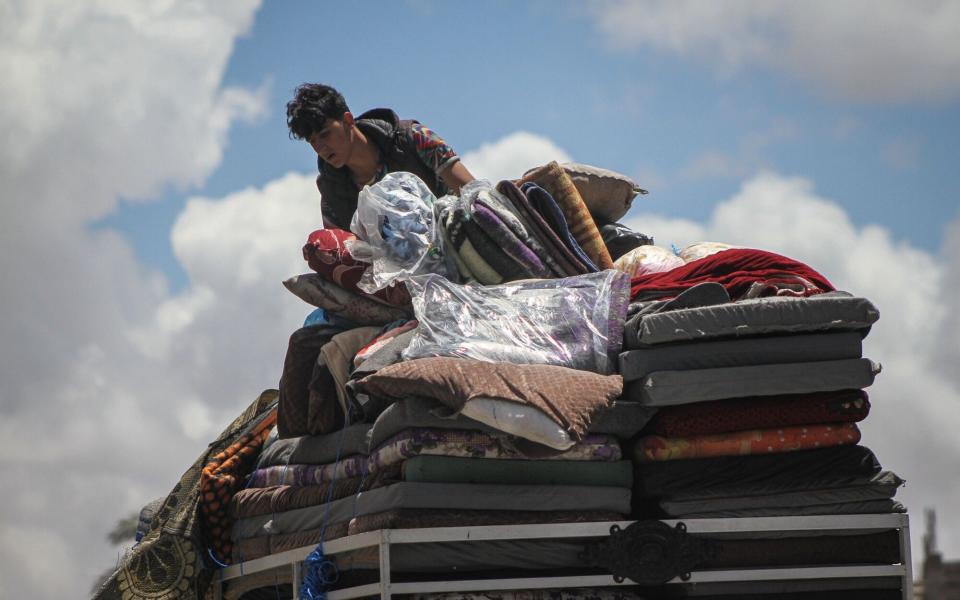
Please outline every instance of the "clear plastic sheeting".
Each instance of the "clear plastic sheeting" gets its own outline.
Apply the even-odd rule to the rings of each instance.
[[[615,372],[616,358],[622,343],[624,321],[629,300],[629,277],[620,271],[608,270],[602,272],[560,279],[526,280],[495,286],[457,285],[437,275],[418,276],[407,281],[419,325],[413,338],[401,357],[407,360],[432,356],[458,357],[491,362],[508,362],[520,364],[549,364],[606,374]]]
[[[356,260],[371,263],[359,281],[358,288],[372,294],[393,283],[403,281],[412,276],[429,273],[447,274],[439,228],[434,217],[435,198],[424,182],[414,174],[406,172],[388,173],[379,183],[364,187],[359,194],[357,208],[351,223],[351,230],[359,239],[345,242],[349,251]]]

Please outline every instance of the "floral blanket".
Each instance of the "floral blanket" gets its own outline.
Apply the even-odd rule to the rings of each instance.
[[[495,459],[523,459],[531,457],[514,446],[508,436],[497,436],[479,431],[412,428],[399,433],[385,442],[368,456],[354,455],[335,463],[324,465],[297,465],[273,466],[259,469],[253,472],[248,487],[264,487],[282,485],[316,485],[339,479],[362,477],[367,474],[373,475],[388,470],[409,458],[422,455],[450,456]],[[618,442],[613,437],[589,433],[584,439],[566,451],[538,458],[549,460],[576,460],[615,461],[621,459],[621,450]]]

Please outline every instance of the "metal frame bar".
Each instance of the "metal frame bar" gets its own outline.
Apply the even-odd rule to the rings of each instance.
[[[329,592],[328,600],[344,600],[378,594],[383,600],[390,600],[392,595],[426,592],[525,589],[562,587],[633,585],[628,581],[619,584],[609,575],[394,583],[391,577],[390,549],[392,545],[437,542],[598,537],[608,535],[611,524],[625,527],[634,521],[616,522],[573,523],[383,530],[363,533],[323,543],[325,555],[332,555],[372,546],[379,546],[380,582]],[[840,530],[852,532],[897,529],[899,533],[901,565],[819,567],[695,571],[688,582],[676,578],[669,583],[721,583],[725,582],[824,579],[841,579],[859,577],[901,577],[904,600],[912,600],[912,571],[908,514],[842,515],[663,520],[670,527],[682,520],[690,533],[722,534],[726,533],[823,531]],[[316,545],[310,545],[223,568],[215,584],[215,598],[220,598],[224,581],[284,565],[291,565],[294,584],[293,599],[297,600],[302,562]]]

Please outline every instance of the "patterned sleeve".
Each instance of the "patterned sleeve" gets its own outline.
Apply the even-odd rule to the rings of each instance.
[[[438,175],[444,170],[460,159],[453,149],[434,131],[419,123],[413,123],[411,127],[412,141],[420,158],[432,171]]]

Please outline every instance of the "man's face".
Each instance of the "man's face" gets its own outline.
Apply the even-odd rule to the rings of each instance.
[[[353,136],[353,121],[351,113],[345,113],[343,120],[328,119],[321,130],[314,132],[307,141],[322,160],[333,167],[338,168],[342,167],[346,164],[351,152]]]

